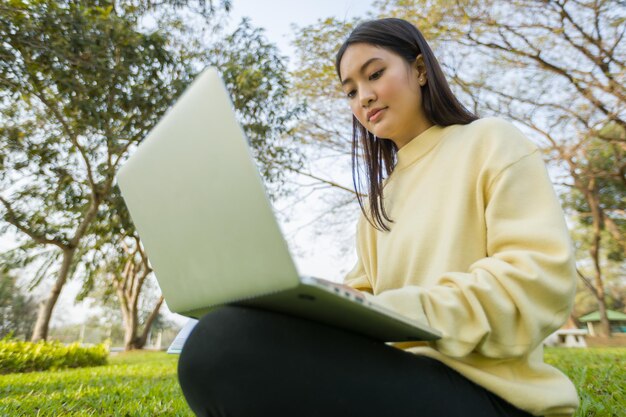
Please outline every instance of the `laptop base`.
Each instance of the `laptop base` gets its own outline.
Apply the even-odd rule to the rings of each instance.
[[[228,304],[262,309],[299,317],[355,332],[383,342],[416,341],[436,340],[440,337],[437,332],[426,326],[421,329],[419,323],[404,319],[395,313],[367,301],[359,301],[355,298],[348,298],[338,295],[331,289],[320,286],[303,283],[294,288],[235,302]],[[216,307],[180,314],[191,317],[199,318]]]

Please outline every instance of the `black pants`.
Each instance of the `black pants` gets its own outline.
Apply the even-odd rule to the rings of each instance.
[[[314,322],[276,313],[242,307],[226,306],[213,311],[202,318],[185,343],[178,365],[179,381],[187,402],[197,416],[225,417],[264,416],[374,417],[461,416],[505,416],[526,417],[530,416],[436,360],[406,352],[360,335]]]

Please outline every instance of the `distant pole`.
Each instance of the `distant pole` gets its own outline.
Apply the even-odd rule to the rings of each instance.
[[[587,322],[587,325],[590,336],[595,336],[595,330],[593,325],[591,321]]]
[[[162,332],[163,331],[159,330],[156,341],[155,346],[156,349],[159,350],[161,349],[162,336]]]
[[[86,323],[82,323],[79,336],[79,342],[82,343],[83,343],[84,339]]]

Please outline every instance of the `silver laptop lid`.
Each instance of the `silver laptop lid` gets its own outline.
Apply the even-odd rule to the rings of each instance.
[[[118,183],[169,308],[180,313],[296,286],[299,282],[299,276],[268,200],[260,175],[253,160],[244,135],[236,120],[230,99],[218,73],[214,68],[208,68],[197,78],[159,122],[120,170],[117,176]]]

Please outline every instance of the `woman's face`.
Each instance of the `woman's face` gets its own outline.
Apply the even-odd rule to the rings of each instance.
[[[390,139],[400,148],[433,124],[425,116],[422,104],[421,86],[426,83],[426,72],[421,54],[411,66],[400,56],[389,50],[365,43],[355,43],[347,48],[340,62],[340,75],[342,82],[342,88],[349,102],[353,114],[366,129],[378,137]]]

